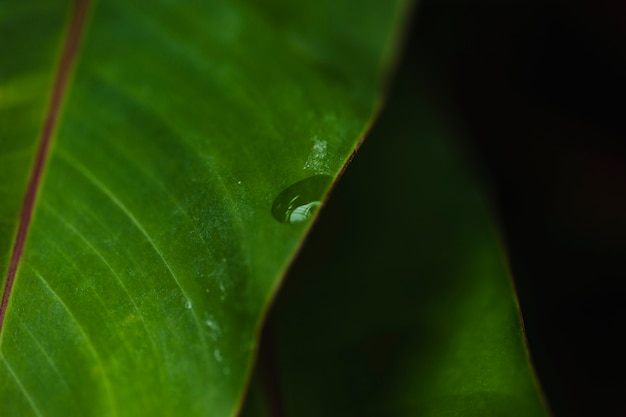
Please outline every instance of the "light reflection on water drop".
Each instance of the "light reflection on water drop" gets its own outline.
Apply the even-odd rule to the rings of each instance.
[[[274,201],[272,207],[272,215],[280,222],[291,224],[295,224],[304,222],[311,218],[320,206],[324,194],[328,189],[332,181],[331,177],[327,175],[316,175],[300,181],[288,187],[279,194]]]

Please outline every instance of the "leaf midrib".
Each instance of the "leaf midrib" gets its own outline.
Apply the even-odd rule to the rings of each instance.
[[[68,81],[73,69],[83,34],[84,24],[90,8],[90,0],[74,0],[67,32],[65,36],[61,55],[52,87],[52,92],[45,117],[42,130],[38,142],[38,149],[31,170],[28,183],[19,218],[19,224],[12,251],[0,305],[0,338],[2,334],[3,325],[17,270],[19,266],[28,232],[32,215],[50,147],[58,121],[62,105],[68,89]]]

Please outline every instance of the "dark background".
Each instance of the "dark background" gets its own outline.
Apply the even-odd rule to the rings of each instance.
[[[626,256],[626,149],[622,140],[626,137],[626,1],[606,0],[580,2],[556,1],[450,1],[424,0],[417,6],[401,65],[432,74],[433,83],[443,85],[446,98],[477,157],[475,162],[494,191],[493,199],[507,243],[534,363],[555,416],[626,416],[626,293],[623,285]]]

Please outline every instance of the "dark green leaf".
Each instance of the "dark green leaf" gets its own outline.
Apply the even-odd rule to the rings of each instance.
[[[442,103],[428,96],[444,96],[434,86],[414,83],[415,74],[404,74],[383,115],[340,183],[311,238],[280,294],[267,335],[268,354],[262,355],[257,384],[245,415],[261,415],[261,410],[280,410],[290,416],[514,416],[535,417],[549,415],[530,366],[517,305],[503,249],[482,188],[478,186],[459,147],[458,134],[450,126],[454,119],[443,116]]]

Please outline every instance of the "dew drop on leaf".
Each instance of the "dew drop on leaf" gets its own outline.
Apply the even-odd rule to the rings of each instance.
[[[272,207],[272,215],[279,221],[283,223],[294,224],[305,222],[315,213],[320,206],[323,195],[328,189],[332,181],[331,177],[327,175],[316,175],[300,181],[288,187],[279,194],[274,201]]]

